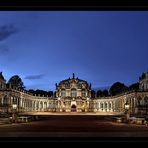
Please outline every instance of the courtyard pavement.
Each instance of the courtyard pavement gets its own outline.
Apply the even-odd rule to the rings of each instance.
[[[0,137],[144,137],[148,138],[148,126],[144,125],[127,124],[123,123],[118,123],[107,120],[108,119],[103,116],[93,115],[89,116],[85,115],[77,116],[79,115],[72,116],[62,115],[64,116],[59,115],[53,116],[54,115],[50,115],[42,117],[42,119],[38,121],[34,121],[26,123],[17,123],[0,125]]]

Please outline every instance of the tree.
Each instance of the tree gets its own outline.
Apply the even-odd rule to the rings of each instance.
[[[129,90],[139,90],[139,83],[135,83],[129,86]]]
[[[23,83],[21,78],[17,75],[15,75],[11,77],[8,82],[9,86],[11,86],[13,88],[19,88],[24,90],[25,88],[24,83]]]
[[[98,90],[97,93],[97,97],[102,97],[103,96],[102,92],[103,94],[102,90]]]
[[[35,92],[36,95],[45,96],[47,96],[47,91],[37,89]]]
[[[91,94],[92,98],[96,98],[95,97],[96,92],[93,90],[92,89]]]
[[[37,94],[35,95],[46,96],[48,95],[49,97],[53,96],[53,91],[48,91],[37,89],[38,90],[29,89],[28,92],[34,95]]]
[[[128,90],[128,88],[125,84],[118,82],[114,83],[110,88],[109,91],[112,96],[122,93]]]
[[[106,97],[109,96],[108,90],[103,90],[102,92],[102,96]]]
[[[52,97],[54,95],[53,92],[54,91],[48,91],[47,93],[49,97]]]
[[[30,89],[27,91],[33,95],[35,94],[35,90],[31,89]]]

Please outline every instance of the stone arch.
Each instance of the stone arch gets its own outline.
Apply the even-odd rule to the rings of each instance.
[[[110,111],[111,109],[112,111],[112,102],[109,102],[108,106]]]
[[[76,108],[77,108],[76,104],[72,104],[71,107],[71,112],[76,112]]]
[[[36,109],[38,112],[39,108],[39,101],[36,101]]]
[[[103,112],[103,106],[104,108],[103,102],[100,102],[100,108]]]
[[[44,102],[40,101],[40,109],[42,112],[43,108],[43,103]]]
[[[47,102],[44,102],[44,111],[47,111]]]
[[[104,110],[107,111],[108,107],[108,102],[104,102]]]

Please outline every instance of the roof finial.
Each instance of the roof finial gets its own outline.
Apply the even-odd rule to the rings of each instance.
[[[55,83],[56,88],[57,87],[57,83]]]
[[[73,72],[73,80],[75,78],[75,74]]]

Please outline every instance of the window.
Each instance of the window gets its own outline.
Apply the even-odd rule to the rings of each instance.
[[[3,102],[3,104],[6,104],[4,105],[8,104],[8,99],[5,95]]]
[[[61,93],[61,97],[67,96],[66,95],[65,89],[62,89]]]
[[[82,97],[86,97],[86,93],[84,89],[82,91]]]
[[[76,89],[71,89],[71,97],[76,97],[77,96],[77,92]]]

